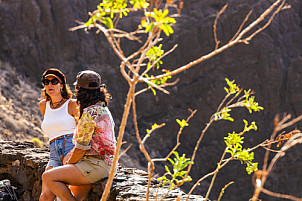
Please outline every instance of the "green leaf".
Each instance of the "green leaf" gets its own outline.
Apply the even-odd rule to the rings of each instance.
[[[168,167],[168,166],[165,165],[165,169],[167,173],[171,173]]]
[[[162,14],[162,16],[166,16],[169,12],[168,8],[167,10],[166,8]]]
[[[153,27],[154,29],[154,24],[152,22],[150,25],[146,26],[146,32],[148,32],[152,31]]]
[[[173,160],[169,158],[168,157],[169,162],[174,166],[175,164]]]
[[[85,24],[86,28],[87,27],[95,22],[93,20],[91,17]]]
[[[174,24],[176,22],[174,18],[167,17],[169,10],[167,9],[166,8],[163,12],[161,9],[157,10],[159,9],[154,8],[153,12],[145,12],[145,16],[153,18],[154,21],[153,25],[158,27],[158,28],[162,29],[164,33],[168,36],[174,32],[170,25],[170,24]],[[147,32],[151,31],[150,30],[150,27],[148,27],[149,25],[148,26],[142,23],[142,26],[145,27]]]
[[[182,128],[189,125],[184,119],[182,121],[178,119],[176,119],[177,122],[180,126]]]
[[[256,97],[252,96],[250,98],[248,92],[246,95],[246,99],[244,103],[243,104],[249,111],[251,114],[253,111],[257,112],[264,109],[262,108],[264,107],[259,106],[257,102],[254,101],[254,98]]]
[[[228,87],[229,85],[229,89],[225,88],[224,88],[227,93],[230,94],[234,94],[238,92],[239,91],[239,87],[235,84],[234,85],[234,81],[235,80],[231,81],[226,78],[224,79],[226,80]]]
[[[248,174],[254,173],[253,172],[258,170],[258,163],[250,163],[252,164],[247,164],[246,170]]]
[[[170,34],[168,29],[166,25],[164,25],[160,27],[168,37]]]
[[[186,169],[185,171],[184,169],[189,165],[194,163],[190,161],[190,158],[186,158],[184,153],[180,158],[177,151],[174,151],[173,153],[175,157],[174,160],[174,162],[172,159],[168,158],[169,162],[172,164],[173,168],[173,174],[172,174],[167,166],[165,166],[166,172],[167,175],[168,173],[171,177],[171,179],[170,179],[166,177],[165,178],[161,177],[160,180],[163,180],[163,187],[165,183],[169,183],[172,188],[177,184],[179,184],[187,173]],[[193,179],[189,176],[186,178],[185,178],[184,182],[188,182],[192,180]]]
[[[153,93],[155,97],[156,95],[156,90],[152,88],[151,89]]]
[[[161,181],[167,179],[166,176],[164,176],[157,178],[157,181]]]
[[[179,155],[177,151],[174,151],[173,153],[175,156],[178,161],[179,159]]]
[[[172,190],[175,185],[176,184],[172,183],[171,184],[170,190]]]
[[[112,29],[113,27],[113,23],[111,19],[112,18],[106,17],[104,18],[103,19],[103,24],[107,26],[107,28]]]
[[[230,116],[229,112],[232,110],[226,107],[224,108],[220,111],[214,114],[214,119],[215,121],[222,120],[234,121],[234,119]]]
[[[257,127],[254,121],[250,124],[252,125],[248,125],[248,123],[244,118],[243,120],[245,125],[244,130],[244,132],[247,132],[251,130],[255,130],[256,132],[257,128]]]
[[[174,32],[174,31],[171,26],[167,25],[168,32],[171,34],[175,33]]]

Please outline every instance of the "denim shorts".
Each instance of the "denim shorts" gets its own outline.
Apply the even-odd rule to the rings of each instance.
[[[46,168],[51,167],[51,166],[55,168],[56,167],[61,166],[62,161],[63,147],[63,141],[64,139],[58,139],[56,140],[50,144],[49,148],[50,152],[50,158]],[[73,141],[72,143],[73,137],[74,136],[67,137],[69,136],[64,135],[65,139],[64,157],[65,156],[67,155],[69,151],[71,151],[74,146]]]

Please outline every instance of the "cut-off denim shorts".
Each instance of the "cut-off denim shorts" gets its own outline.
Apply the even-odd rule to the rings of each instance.
[[[50,152],[50,158],[46,168],[51,167],[51,166],[55,168],[56,167],[61,166],[62,161],[63,147],[63,141],[64,139],[58,139],[56,140],[50,144],[49,148]],[[65,156],[71,151],[74,146],[73,141],[72,143],[73,137],[74,136],[70,136],[64,135],[65,140],[64,156]]]

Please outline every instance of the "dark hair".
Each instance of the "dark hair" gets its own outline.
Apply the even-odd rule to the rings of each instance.
[[[55,68],[48,68],[42,75],[42,79],[44,79],[47,75],[51,74],[56,76],[60,78],[62,82],[63,87],[61,91],[61,95],[64,99],[68,99],[72,97],[73,94],[69,87],[66,83],[66,79],[64,74],[59,70]],[[41,99],[51,100],[50,96],[46,93],[46,91],[45,86],[41,91]]]
[[[106,87],[103,83],[102,86],[100,88],[96,89],[87,89],[79,87],[76,91],[75,96],[77,100],[77,102],[80,107],[80,116],[81,118],[84,109],[99,102],[103,103],[105,105],[103,106],[108,106],[109,102],[110,98],[111,100],[111,96],[107,91]]]

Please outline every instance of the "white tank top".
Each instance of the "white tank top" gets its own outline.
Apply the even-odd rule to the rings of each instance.
[[[46,101],[46,108],[43,121],[42,122],[41,127],[44,133],[48,135],[50,141],[55,138],[64,135],[69,134],[73,134],[76,127],[76,122],[73,116],[71,116],[68,112],[68,104],[71,100],[69,98],[60,108],[52,109],[50,107],[50,101]]]

